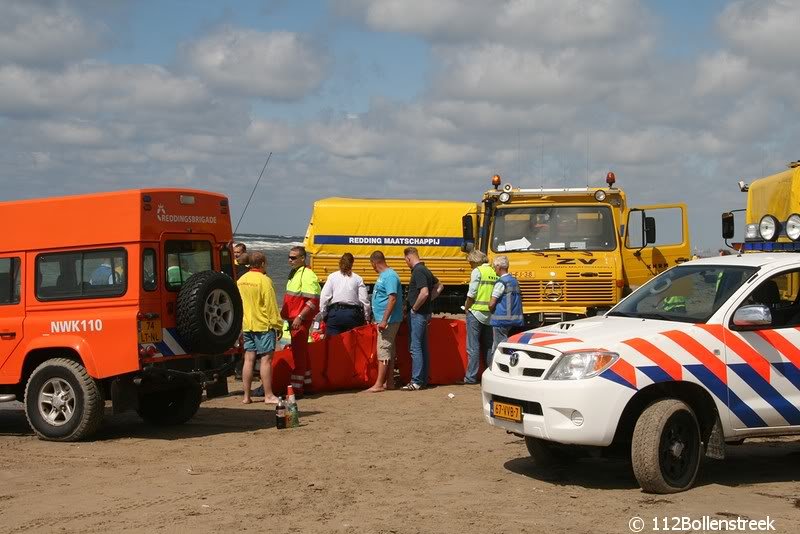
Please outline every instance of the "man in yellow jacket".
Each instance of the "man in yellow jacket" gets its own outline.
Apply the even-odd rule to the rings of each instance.
[[[244,390],[243,404],[251,403],[251,389],[256,357],[260,358],[260,373],[266,404],[279,402],[272,390],[272,358],[278,341],[282,334],[282,321],[280,317],[272,281],[265,273],[266,259],[263,253],[254,250],[247,258],[242,258],[242,263],[250,266],[249,270],[238,278],[237,284],[241,295],[244,310],[242,327],[244,340],[245,358],[242,374]]]

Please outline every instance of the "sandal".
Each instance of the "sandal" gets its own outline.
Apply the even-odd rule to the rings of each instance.
[[[401,390],[406,391],[414,391],[421,390],[422,386],[418,384],[411,382],[401,388]]]

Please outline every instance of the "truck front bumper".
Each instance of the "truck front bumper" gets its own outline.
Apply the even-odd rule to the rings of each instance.
[[[500,376],[489,369],[482,375],[482,404],[484,417],[488,423],[514,433],[560,443],[599,446],[607,446],[612,443],[619,419],[627,403],[635,392],[631,389],[600,377],[578,380],[523,380]],[[515,422],[493,416],[493,405],[494,401],[522,407],[522,422]]]

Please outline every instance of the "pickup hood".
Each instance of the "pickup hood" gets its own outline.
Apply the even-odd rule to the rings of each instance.
[[[601,316],[567,322],[563,322],[517,334],[509,338],[508,342],[545,347],[563,352],[584,349],[604,349],[614,351],[625,341],[637,338],[647,340],[654,338],[663,332],[677,329],[682,330],[694,328],[692,324],[661,320],[618,317],[605,317]]]

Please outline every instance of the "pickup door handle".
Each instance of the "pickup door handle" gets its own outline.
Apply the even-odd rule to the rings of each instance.
[[[675,260],[676,264],[680,264],[689,261],[689,258],[681,257],[680,257]]]
[[[0,331],[0,339],[13,339],[17,336],[15,331]]]

